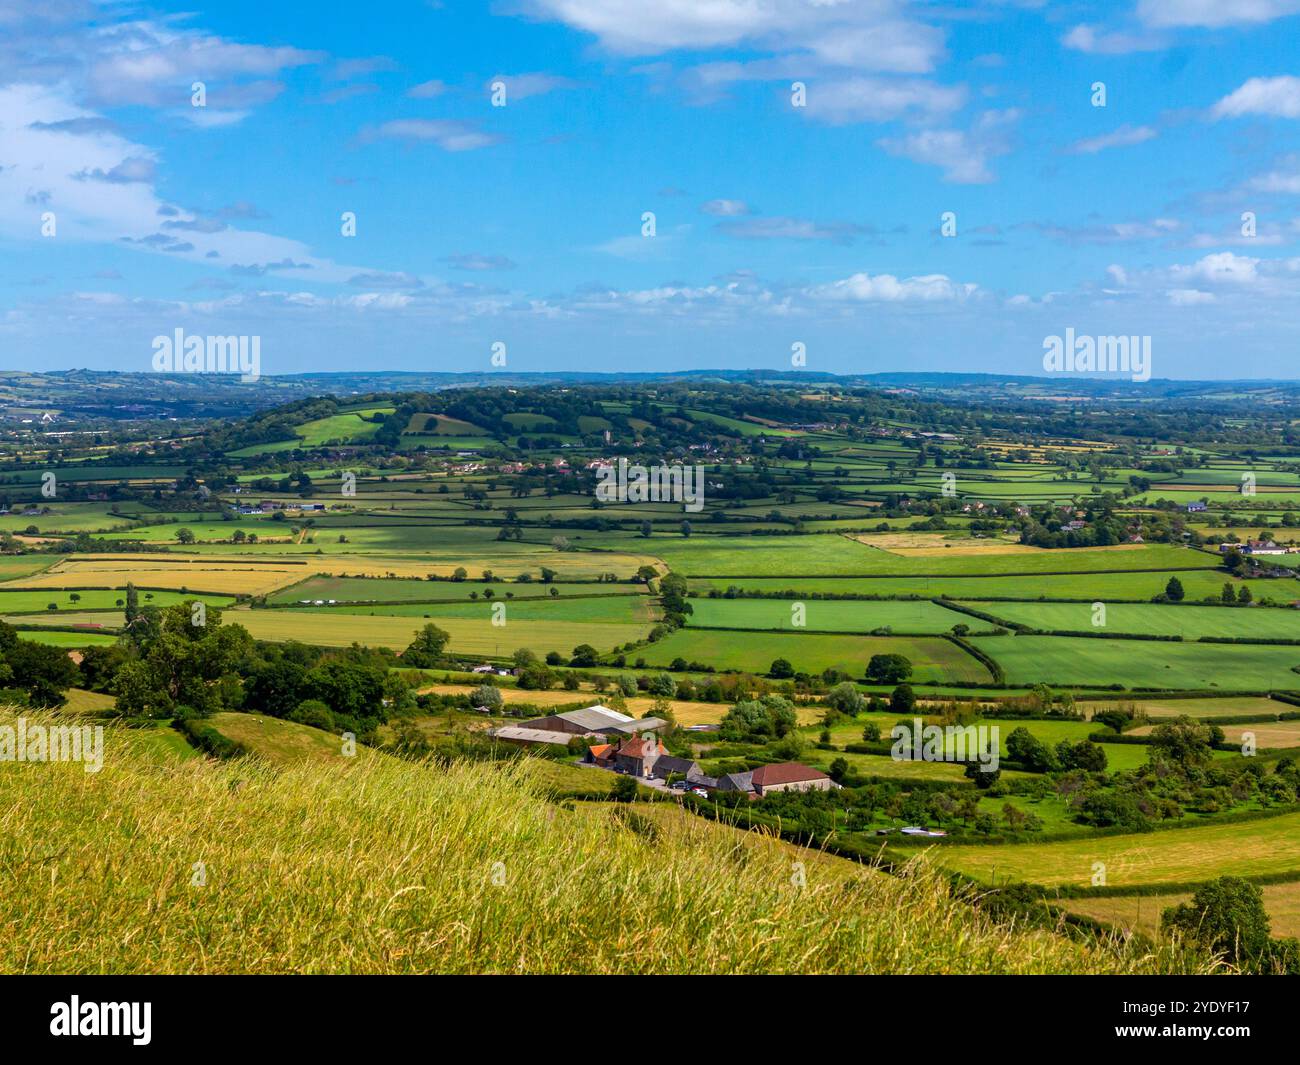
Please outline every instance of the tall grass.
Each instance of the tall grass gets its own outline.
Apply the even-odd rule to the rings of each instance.
[[[998,926],[951,897],[941,876],[920,863],[900,878],[687,818],[642,816],[608,805],[567,810],[547,802],[518,765],[423,766],[382,756],[278,766],[256,760],[161,760],[140,734],[109,727],[102,773],[87,775],[79,764],[0,764],[0,972],[219,973],[279,972],[780,973],[819,972],[1085,973],[1175,971],[1185,964],[1166,954],[1139,956],[1073,942],[1046,932]],[[805,886],[795,885],[799,860],[805,860]]]

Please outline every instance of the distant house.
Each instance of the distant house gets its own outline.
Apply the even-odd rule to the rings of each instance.
[[[1241,548],[1242,554],[1257,555],[1282,555],[1288,553],[1288,549],[1280,546],[1271,540],[1250,540]]]
[[[1208,508],[1206,503],[1197,501],[1186,504],[1186,510],[1188,513],[1201,512],[1205,512]]]
[[[1086,522],[1082,520],[1071,520],[1063,526],[1066,529],[1072,531],[1077,531],[1084,528],[1086,526]]]
[[[752,783],[754,791],[760,796],[774,792],[791,791],[830,790],[837,786],[825,773],[798,763],[788,762],[764,766],[752,772]]]

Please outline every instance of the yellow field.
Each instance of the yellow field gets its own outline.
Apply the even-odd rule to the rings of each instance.
[[[1278,748],[1300,746],[1300,721],[1287,721],[1287,722],[1234,725],[1221,725],[1227,741],[1235,744],[1242,743],[1244,734],[1252,733],[1257,748]],[[1147,735],[1156,727],[1152,725],[1140,727],[1131,731],[1132,735]]]
[[[1190,901],[1190,894],[1163,895],[1064,900],[1060,905],[1062,909],[1094,918],[1127,931],[1140,931],[1153,936],[1158,930],[1161,912],[1165,908]],[[1300,935],[1300,882],[1261,886],[1266,909],[1270,918],[1272,935],[1282,937]]]
[[[1041,555],[1048,549],[997,539],[982,540],[966,539],[950,542],[943,538],[944,534],[901,533],[884,535],[870,534],[852,534],[849,538],[866,545],[906,557],[961,556]],[[1146,546],[1138,543],[1089,548],[1096,551],[1116,551],[1141,550]]]
[[[126,559],[122,557],[70,556],[44,572],[4,582],[6,588],[124,588],[129,581],[138,587],[174,590],[186,589],[233,595],[264,595],[317,574],[368,577],[394,576],[424,578],[431,574],[450,577],[460,565],[475,574],[487,568],[508,576],[520,571],[535,571],[543,564],[565,577],[580,578],[611,572],[630,577],[643,564],[662,566],[653,556],[633,554],[584,554],[555,552],[547,555],[479,557],[470,555],[462,560],[431,562],[344,555],[318,556],[253,563],[233,557],[228,559],[215,555],[142,554]]]

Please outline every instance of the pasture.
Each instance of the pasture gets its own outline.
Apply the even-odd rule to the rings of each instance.
[[[780,630],[798,633],[800,629],[857,633],[868,633],[883,627],[902,633],[925,634],[949,632],[956,624],[969,624],[973,629],[992,628],[987,624],[924,600],[906,601],[849,601],[815,600],[801,601],[746,599],[709,599],[696,597],[690,601],[693,611],[689,618],[690,627]],[[801,618],[803,624],[795,625],[796,618]]]
[[[1216,637],[1291,640],[1300,639],[1300,610],[1283,608],[1103,603],[1104,613],[1096,613],[1090,603],[1016,603],[972,601],[965,604],[1002,619],[1044,630],[1069,631],[1102,631],[1121,633],[1182,636],[1186,640],[1205,636]],[[1104,617],[1104,626],[1095,626],[1094,617]]]
[[[512,620],[503,626],[494,626],[486,612],[482,618],[438,617],[434,622],[451,635],[450,650],[455,654],[508,659],[518,648],[528,648],[542,655],[554,650],[568,658],[574,646],[587,642],[601,651],[610,651],[614,646],[644,638],[649,624],[568,622],[553,620]],[[241,624],[257,639],[274,642],[297,641],[323,647],[348,647],[354,642],[403,650],[427,621],[421,617],[365,616],[330,611],[314,612],[295,610],[230,610],[224,617],[225,622]]]
[[[650,666],[666,667],[676,658],[710,664],[721,670],[728,669],[759,674],[767,673],[775,659],[785,658],[799,671],[817,673],[833,668],[861,678],[873,654],[901,653],[910,659],[914,667],[913,682],[943,683],[953,681],[980,683],[990,679],[984,666],[951,642],[935,637],[892,637],[746,632],[741,639],[725,630],[683,629],[636,652],[635,657],[644,657]]]
[[[1131,640],[1102,638],[1034,636],[972,637],[971,643],[995,659],[1004,669],[1008,683],[1030,685],[1041,682],[1056,686],[1084,686],[1165,689],[1300,690],[1300,675],[1293,670],[1300,665],[1300,647]]]

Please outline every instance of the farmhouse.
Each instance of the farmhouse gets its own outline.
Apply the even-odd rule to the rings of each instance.
[[[1188,513],[1201,512],[1207,511],[1208,508],[1206,503],[1197,501],[1186,504],[1186,510]]]
[[[838,787],[825,773],[798,763],[788,762],[763,766],[752,772],[752,781],[753,789],[758,796],[776,792],[788,791],[829,790]]]
[[[1288,553],[1288,549],[1280,546],[1271,540],[1250,540],[1244,545],[1240,549],[1243,554],[1256,555],[1282,555]]]

